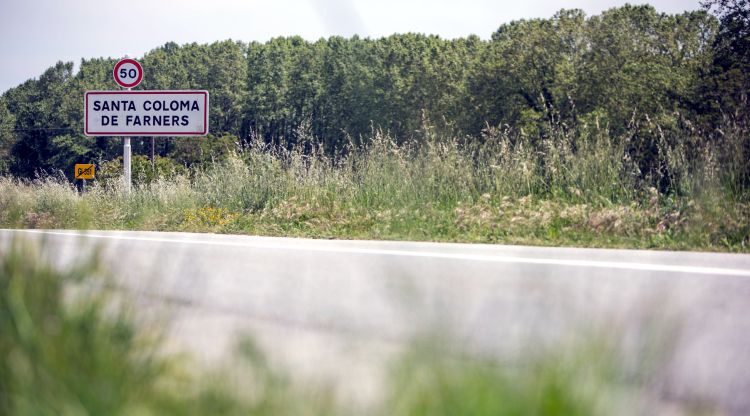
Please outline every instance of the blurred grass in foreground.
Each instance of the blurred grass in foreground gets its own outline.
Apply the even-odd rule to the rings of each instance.
[[[207,370],[195,366],[187,356],[167,353],[158,330],[125,311],[127,302],[108,280],[94,254],[63,270],[51,266],[36,247],[16,242],[5,252],[0,252],[0,415],[203,415],[212,414],[261,415],[312,415],[363,414],[376,416],[425,415],[540,415],[661,414],[644,395],[642,387],[626,381],[609,349],[593,342],[590,347],[520,358],[519,362],[507,363],[455,353],[439,342],[417,344],[396,360],[382,400],[369,408],[352,411],[351,404],[338,400],[327,386],[300,387],[291,375],[276,371],[249,339],[241,342],[230,368]]]
[[[264,360],[246,342],[237,358],[247,363],[249,381],[238,395],[238,387],[211,373],[195,374],[185,357],[168,356],[164,351],[158,331],[138,325],[134,316],[128,315],[123,307],[113,306],[120,303],[94,255],[65,270],[53,268],[32,245],[16,243],[0,259],[0,415],[124,415],[291,414],[324,414],[297,401],[288,391],[287,385],[267,368]]]

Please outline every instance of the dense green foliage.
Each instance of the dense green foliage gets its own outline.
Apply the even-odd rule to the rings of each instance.
[[[717,1],[706,8],[717,12],[718,19],[705,10],[673,15],[660,14],[651,6],[623,6],[588,18],[579,10],[562,10],[549,19],[522,20],[504,24],[486,41],[475,36],[451,40],[419,34],[401,34],[378,39],[333,37],[312,42],[297,37],[275,38],[265,43],[221,41],[208,45],[167,43],[141,57],[146,74],[140,89],[200,88],[211,91],[211,135],[206,146],[199,140],[157,139],[157,154],[185,164],[204,162],[226,147],[213,145],[215,137],[231,137],[240,144],[252,138],[292,146],[304,139],[322,143],[329,154],[345,153],[351,143],[360,144],[378,128],[400,143],[416,137],[427,126],[446,136],[468,137],[481,142],[483,130],[508,125],[523,132],[537,149],[547,137],[550,123],[572,131],[596,124],[618,136],[629,133],[627,152],[637,162],[640,178],[664,191],[675,189],[669,181],[652,182],[665,169],[656,159],[660,131],[676,136],[699,129],[702,145],[718,140],[726,122],[747,126],[748,19],[742,1]],[[36,173],[61,170],[69,176],[73,162],[102,162],[114,159],[120,152],[119,140],[83,138],[81,97],[86,89],[114,89],[111,72],[115,59],[88,59],[74,72],[72,63],[58,63],[43,74],[3,93],[0,109],[0,172],[8,170],[17,176],[32,178]],[[135,139],[135,153],[149,154],[151,141]],[[747,185],[747,169],[737,179]],[[747,138],[739,149],[749,155]],[[638,128],[646,124],[654,125],[653,129]]]
[[[745,114],[744,119],[747,123],[748,103],[748,93],[750,89],[750,0],[713,0],[704,2],[704,8],[715,11],[719,19],[720,24],[713,43],[713,59],[712,64],[705,73],[706,83],[704,97],[714,109],[718,107],[735,115]]]
[[[372,238],[747,251],[750,247],[750,113],[748,102],[750,21],[746,0],[712,0],[701,10],[674,15],[660,14],[651,6],[622,6],[588,18],[579,10],[562,10],[549,19],[521,20],[502,25],[487,41],[475,36],[450,40],[418,34],[395,35],[378,39],[333,37],[310,42],[298,37],[276,38],[264,43],[223,41],[207,45],[167,43],[140,58],[146,71],[142,89],[206,88],[211,94],[211,135],[207,138],[156,139],[156,158],[150,162],[151,139],[134,138],[133,178],[137,191],[126,196],[118,185],[121,168],[119,139],[83,137],[81,97],[86,90],[115,88],[110,74],[115,59],[85,59],[76,73],[72,63],[59,63],[39,76],[5,92],[0,98],[0,173],[15,177],[0,180],[0,225],[15,227],[129,228],[349,238]],[[99,179],[79,196],[70,184],[73,163],[96,162]]]
[[[493,129],[485,133],[481,144],[444,138],[427,131],[423,139],[397,144],[394,139],[380,134],[367,138],[368,145],[352,148],[345,156],[331,157],[320,148],[298,145],[290,150],[257,140],[220,161],[188,169],[160,157],[156,161],[156,177],[144,156],[133,158],[135,190],[127,195],[120,184],[118,160],[103,164],[99,179],[80,194],[65,178],[49,177],[28,181],[0,177],[0,227],[160,230],[335,238],[394,239],[583,246],[747,251],[750,247],[750,202],[728,198],[721,184],[732,180],[732,170],[714,163],[720,156],[739,165],[748,161],[734,159],[737,134],[727,130],[727,140],[711,148],[696,166],[687,163],[682,146],[659,147],[656,160],[670,172],[669,180],[681,193],[666,195],[651,187],[640,187],[636,166],[623,155],[627,140],[594,128],[571,133],[550,129],[550,138],[543,143],[544,152],[534,151],[531,139],[515,131]],[[664,144],[675,138],[659,136]]]

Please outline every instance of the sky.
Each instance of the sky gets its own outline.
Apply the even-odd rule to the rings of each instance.
[[[513,0],[179,0],[0,0],[0,93],[30,78],[35,78],[58,61],[71,61],[78,64],[82,58],[130,56],[136,58],[171,40],[180,44],[193,42],[206,43],[227,39],[262,42],[277,36],[299,35],[310,41],[334,35],[378,38],[395,33],[415,32],[440,35],[445,38],[455,38],[475,34],[486,40],[503,23],[523,18],[549,17],[562,8],[580,8],[590,15],[625,4],[625,0]],[[699,0],[649,0],[659,12],[678,13],[699,8]],[[630,0],[635,5],[643,1]]]

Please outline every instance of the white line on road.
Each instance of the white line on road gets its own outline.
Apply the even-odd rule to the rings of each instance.
[[[548,265],[652,271],[683,273],[750,277],[750,270],[740,269],[643,263],[608,261],[563,259],[486,255],[463,253],[446,253],[431,251],[421,251],[344,247],[327,247],[320,245],[296,243],[289,245],[270,242],[222,241],[136,236],[96,234],[82,232],[67,232],[40,230],[24,230],[20,229],[7,231],[64,236],[74,236],[84,238],[186,244],[285,250],[316,252],[395,256],[459,260],[502,263],[514,263]]]

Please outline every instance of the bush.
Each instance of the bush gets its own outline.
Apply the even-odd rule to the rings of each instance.
[[[141,155],[133,155],[131,158],[131,180],[134,185],[138,185],[149,184],[158,179],[170,179],[183,174],[187,174],[187,169],[170,158],[155,156],[153,167],[150,160],[147,156]],[[97,172],[96,180],[106,183],[115,181],[122,177],[123,173],[123,161],[122,156],[118,158],[102,163]]]

